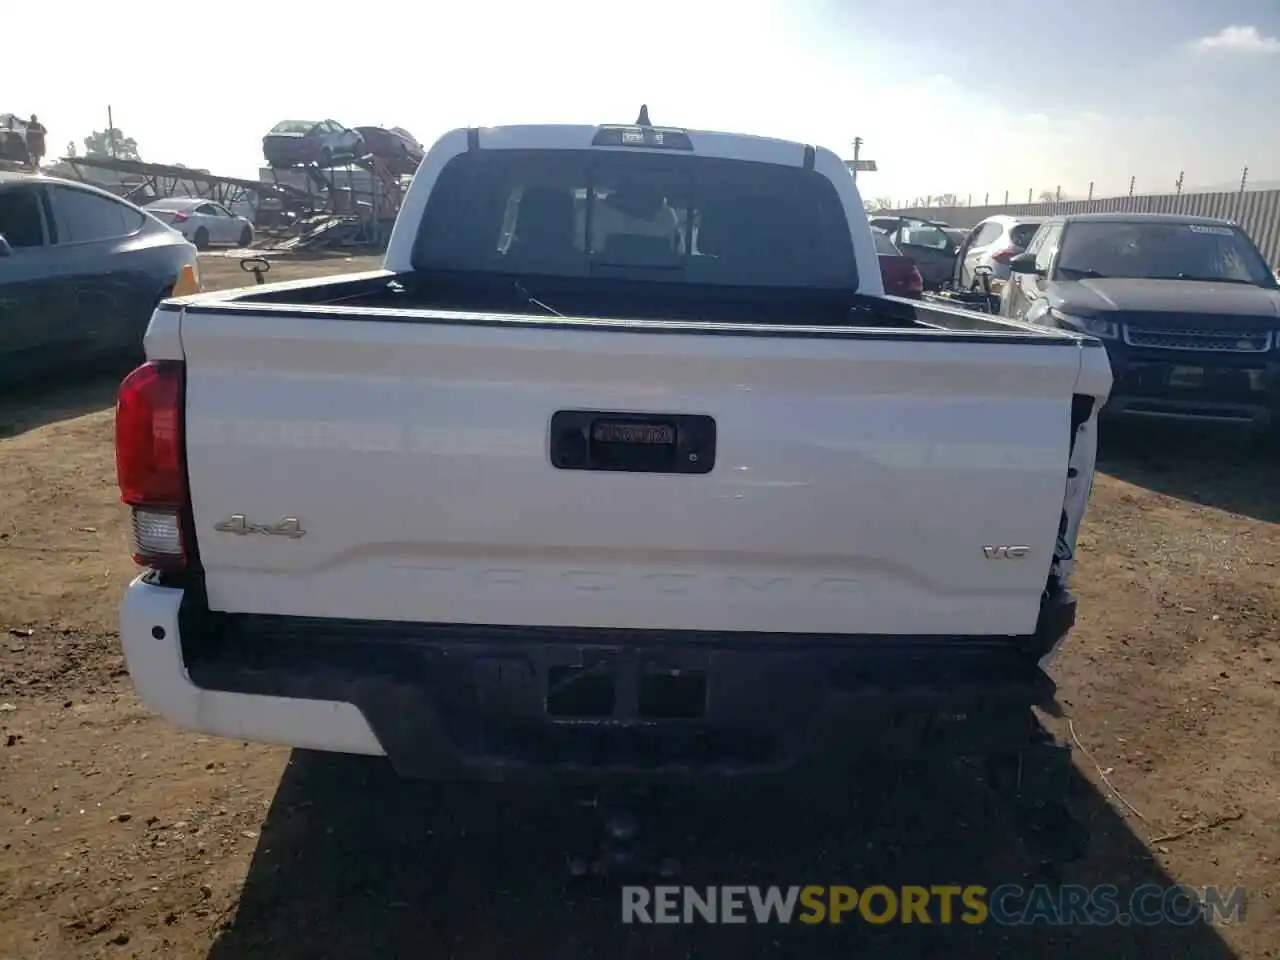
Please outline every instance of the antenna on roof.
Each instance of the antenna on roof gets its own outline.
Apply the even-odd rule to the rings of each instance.
[[[636,122],[636,126],[647,127],[651,127],[652,125],[650,121],[647,104],[641,106],[638,118]]]

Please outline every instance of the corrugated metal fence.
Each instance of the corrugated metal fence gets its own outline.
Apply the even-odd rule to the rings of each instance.
[[[971,227],[987,217],[999,214],[1022,216],[1042,216],[1102,212],[1171,213],[1213,217],[1234,221],[1252,237],[1272,265],[1280,265],[1280,190],[1218,193],[1150,195],[1055,203],[1040,203],[901,210],[894,212],[904,215],[943,220],[957,227]]]

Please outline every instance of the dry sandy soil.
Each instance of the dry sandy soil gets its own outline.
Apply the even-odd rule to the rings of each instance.
[[[114,485],[111,439],[112,379],[0,401],[0,764],[0,957],[364,958],[421,957],[845,957],[891,950],[906,957],[1280,958],[1280,766],[1276,736],[1280,707],[1280,468],[1234,442],[1179,434],[1112,438],[1080,546],[1081,621],[1055,666],[1066,717],[1048,721],[1058,734],[1078,739],[1075,812],[1092,830],[1090,852],[1059,875],[1074,883],[1247,885],[1247,915],[1242,924],[1108,928],[872,927],[859,923],[817,928],[621,928],[617,892],[564,887],[567,825],[580,816],[573,797],[553,790],[450,789],[398,782],[381,762],[310,754],[196,737],[152,718],[135,697],[123,664],[114,620],[119,592],[132,575]],[[881,771],[676,795],[679,815],[666,828],[700,883],[1023,883],[1040,867],[1014,834],[1006,813],[962,774],[947,770],[894,774]],[[271,279],[372,266],[366,259],[282,263]],[[246,282],[233,261],[207,258],[203,275],[212,286]]]

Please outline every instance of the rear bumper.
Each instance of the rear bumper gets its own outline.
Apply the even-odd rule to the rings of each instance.
[[[184,661],[181,625],[184,590],[155,585],[148,573],[136,579],[126,590],[120,616],[120,632],[126,663],[140,697],[150,709],[179,727],[229,738],[348,753],[378,755],[385,751],[358,709],[348,703],[252,695],[200,688],[192,679]]]
[[[216,615],[198,611],[190,595],[142,576],[127,589],[122,611],[120,636],[137,691],[150,708],[181,727],[225,737],[339,752],[387,756],[402,774],[432,778],[504,780],[548,777],[579,779],[732,776],[775,772],[805,761],[863,753],[980,752],[1023,740],[1029,705],[1051,703],[1056,689],[1037,661],[1055,649],[1074,621],[1075,601],[1067,594],[1045,603],[1036,635],[1024,638],[782,637],[775,635],[644,635],[639,632],[431,625]]]

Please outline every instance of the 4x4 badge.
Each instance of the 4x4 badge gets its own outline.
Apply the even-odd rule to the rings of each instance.
[[[257,524],[249,523],[244,515],[236,514],[214,526],[214,530],[238,535],[259,534],[296,539],[306,535],[297,518],[287,517],[274,524]]]

